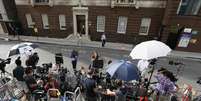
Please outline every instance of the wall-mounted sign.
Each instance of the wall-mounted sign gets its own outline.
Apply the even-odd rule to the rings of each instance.
[[[197,35],[198,33],[198,31],[194,30],[193,32],[192,30],[192,35]]]
[[[197,41],[197,39],[192,39],[191,38],[190,43],[195,44]]]
[[[192,28],[185,28],[184,31],[186,33],[191,33],[192,32]]]
[[[191,34],[187,34],[186,33],[182,34],[182,35],[179,42],[178,47],[184,47],[184,48],[188,47],[189,42],[191,38]]]

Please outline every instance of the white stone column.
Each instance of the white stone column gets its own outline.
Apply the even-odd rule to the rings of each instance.
[[[73,12],[73,23],[74,35],[77,35],[77,20],[75,12]]]
[[[85,24],[86,28],[85,26],[86,30],[85,31],[87,37],[88,35],[88,12],[85,16],[85,21],[86,19]]]

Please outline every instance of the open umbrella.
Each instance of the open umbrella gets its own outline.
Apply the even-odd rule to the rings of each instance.
[[[126,81],[135,80],[139,80],[140,76],[139,78],[139,72],[136,65],[135,65],[129,61],[121,60],[117,60],[119,61],[115,61],[111,63],[111,64],[106,67],[107,68],[109,68],[105,71],[113,78],[118,79]]]
[[[26,52],[31,50],[31,51],[39,46],[33,43],[24,42],[26,43],[21,43],[14,46],[10,49],[8,57],[9,56],[10,57],[11,56],[19,54],[23,54],[26,53]]]
[[[148,60],[160,57],[167,56],[169,52],[170,54],[171,50],[169,47],[170,46],[168,46],[162,42],[154,40],[150,40],[152,41],[146,41],[139,44],[135,46],[133,50],[131,51],[130,55],[132,59],[143,59]]]

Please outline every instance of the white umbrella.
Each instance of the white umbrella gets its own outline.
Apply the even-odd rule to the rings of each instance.
[[[167,56],[171,51],[170,47],[165,44],[162,42],[154,40],[150,40],[152,41],[146,41],[139,44],[135,46],[133,50],[131,51],[130,55],[132,59],[143,59],[148,60],[156,58],[161,57]]]
[[[24,42],[26,43],[21,43],[14,46],[10,49],[8,57],[9,56],[10,57],[11,56],[19,54],[24,54],[29,51],[31,51],[39,46],[33,43]]]

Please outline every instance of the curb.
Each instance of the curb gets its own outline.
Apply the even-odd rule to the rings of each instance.
[[[43,41],[33,40],[24,40],[20,39],[22,40],[14,39],[8,39],[8,41],[13,41],[28,42],[36,43],[47,44],[51,44],[58,45],[69,46],[84,47],[93,48],[104,49],[117,50],[124,51],[128,51],[128,52],[132,50],[127,50],[124,48],[118,49],[106,47],[98,47],[91,45],[86,45],[80,44],[82,45],[77,45],[77,42],[71,42],[74,44],[67,44],[63,43],[65,44],[61,43],[47,42]],[[0,36],[0,39],[5,40],[5,38],[1,38]]]
[[[78,46],[76,42],[70,42],[73,44],[67,44],[60,42],[62,43],[55,42],[51,42],[36,40],[25,40],[21,39],[20,41],[19,39],[20,42],[31,42],[35,43],[48,44],[60,45],[67,46],[83,47],[94,48],[100,49],[104,49],[117,50],[130,52],[132,50],[128,49],[130,50],[124,48],[118,49],[106,47],[99,47],[91,45],[83,45],[86,44],[86,43],[79,45]],[[181,58],[190,60],[199,61],[201,62],[201,57],[189,56],[183,56],[179,54],[175,55],[177,53],[173,53],[169,55],[166,57],[172,58],[170,57],[177,58]],[[10,38],[10,39],[8,38],[0,37],[0,39],[7,41],[18,41],[18,40],[18,39],[14,39]]]

